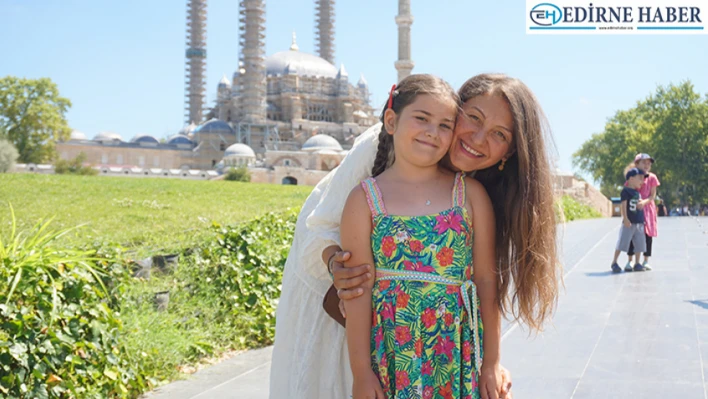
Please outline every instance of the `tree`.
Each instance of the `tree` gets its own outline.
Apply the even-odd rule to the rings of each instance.
[[[67,99],[60,96],[57,85],[48,78],[34,79],[27,79],[8,76],[0,79],[0,137],[9,140],[19,152],[19,161],[23,163],[39,163],[53,160],[55,156],[55,142],[68,139],[71,131],[64,115],[71,106],[71,102]]]
[[[19,155],[17,151],[14,146],[10,142],[6,140],[0,139],[0,173],[6,173],[12,171],[12,170]]]
[[[619,111],[607,123],[603,132],[592,136],[573,156],[574,165],[591,174],[601,186],[601,191],[607,196],[617,196],[624,181],[623,171],[638,152],[650,153],[657,161],[652,169],[660,178],[662,184],[658,189],[667,204],[680,202],[685,204],[708,203],[708,97],[702,98],[694,89],[693,85],[688,81],[676,86],[658,87],[655,93],[638,102],[633,109]]]

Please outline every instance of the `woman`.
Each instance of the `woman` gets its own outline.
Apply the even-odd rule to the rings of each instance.
[[[478,171],[475,176],[485,187],[493,203],[497,227],[497,266],[501,279],[499,291],[503,299],[502,312],[538,330],[551,313],[556,302],[559,279],[555,243],[555,225],[551,178],[544,137],[545,127],[542,111],[530,90],[518,80],[501,75],[479,75],[465,82],[459,93],[463,103],[455,128],[448,159],[450,170]],[[277,321],[270,382],[270,398],[349,398],[352,381],[343,328],[325,313],[322,307],[322,299],[332,283],[327,264],[332,272],[340,296],[349,298],[360,295],[356,286],[366,279],[366,266],[344,270],[341,263],[348,255],[340,252],[339,225],[345,200],[351,189],[370,174],[377,150],[380,125],[376,125],[361,135],[341,165],[320,182],[305,203],[297,223],[293,245],[285,267],[282,295],[276,314]],[[505,143],[493,139],[499,132],[510,133],[512,139]],[[524,281],[531,282],[520,289],[513,282]]]

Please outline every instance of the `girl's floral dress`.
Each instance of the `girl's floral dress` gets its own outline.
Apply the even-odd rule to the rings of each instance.
[[[482,358],[482,322],[473,278],[472,251],[473,233],[465,206],[465,190],[464,175],[458,174],[455,178],[451,208],[437,214],[422,216],[398,216],[388,215],[374,177],[362,182],[373,217],[373,229],[371,237],[377,276],[372,295],[373,318],[371,335],[372,366],[388,399],[432,398],[479,399],[478,372]]]

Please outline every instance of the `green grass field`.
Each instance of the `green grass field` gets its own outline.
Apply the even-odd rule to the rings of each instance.
[[[0,234],[8,233],[10,216],[8,203],[12,204],[20,227],[28,227],[39,220],[54,216],[53,228],[61,229],[87,223],[85,227],[66,239],[73,245],[101,241],[118,244],[144,252],[177,249],[198,241],[213,221],[222,224],[234,224],[268,212],[302,205],[313,187],[272,185],[223,181],[196,181],[173,179],[148,179],[86,176],[15,174],[0,174]]]
[[[58,175],[0,174],[0,237],[8,237],[11,227],[10,203],[14,209],[19,231],[28,231],[41,219],[55,218],[49,229],[57,231],[83,224],[87,225],[55,243],[57,248],[68,246],[113,248],[119,245],[129,250],[127,258],[136,259],[162,253],[182,253],[178,268],[167,274],[156,273],[149,279],[131,278],[121,283],[120,316],[124,329],[120,339],[130,353],[142,354],[144,370],[162,383],[178,377],[183,367],[189,368],[206,357],[219,356],[225,351],[252,347],[255,343],[245,340],[253,322],[249,313],[234,309],[227,319],[217,313],[227,293],[211,292],[209,282],[200,282],[194,256],[184,255],[187,248],[209,248],[215,239],[214,222],[223,226],[239,224],[270,212],[300,207],[313,187],[273,185],[224,181],[194,181],[174,179],[148,179]],[[170,309],[164,312],[157,311],[153,305],[154,294],[163,291],[170,291]]]

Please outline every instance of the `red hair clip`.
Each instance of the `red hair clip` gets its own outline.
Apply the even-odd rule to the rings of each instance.
[[[392,108],[393,100],[393,95],[396,88],[396,84],[394,84],[391,89],[389,96],[387,109],[388,109]]]

